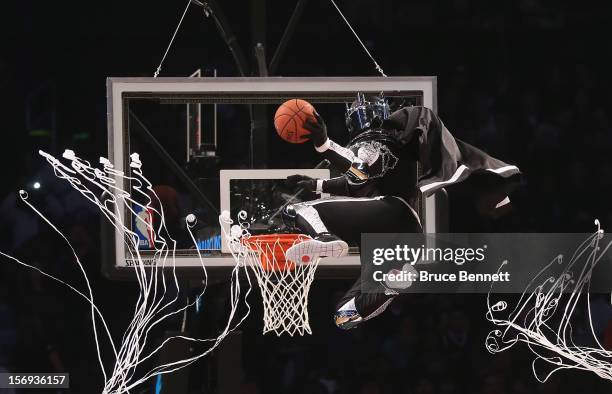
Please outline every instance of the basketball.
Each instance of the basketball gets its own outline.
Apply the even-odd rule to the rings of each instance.
[[[274,125],[279,136],[284,140],[290,143],[298,144],[303,143],[309,140],[307,136],[310,132],[303,127],[304,123],[308,117],[314,118],[313,112],[314,108],[309,102],[299,99],[290,99],[279,106],[274,117]]]

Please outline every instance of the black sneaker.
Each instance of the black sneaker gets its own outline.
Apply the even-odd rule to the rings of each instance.
[[[334,322],[336,326],[344,330],[348,330],[353,328],[361,324],[364,320],[359,314],[356,310],[341,310],[343,311],[338,311],[334,313]]]

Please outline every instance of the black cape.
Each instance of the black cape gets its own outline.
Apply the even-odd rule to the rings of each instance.
[[[458,189],[473,195],[480,209],[486,213],[490,213],[509,203],[508,194],[520,184],[521,173],[518,167],[504,162],[491,156],[483,151],[454,137],[434,112],[426,107],[414,106],[400,109],[392,114],[383,124],[383,128],[395,138],[402,145],[414,144],[421,169],[421,175],[418,180],[417,186],[424,196],[428,196],[443,188],[452,189],[462,183],[470,186]]]

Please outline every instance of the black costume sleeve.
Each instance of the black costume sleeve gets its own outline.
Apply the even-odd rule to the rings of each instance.
[[[345,176],[339,176],[339,177],[323,180],[322,191],[323,193],[327,193],[332,195],[349,196],[349,190],[348,181]]]
[[[448,187],[461,182],[472,176],[487,175],[484,182],[479,182],[480,187],[473,192],[489,194],[500,201],[488,204],[495,209],[507,203],[507,194],[519,184],[520,172],[519,168],[492,157],[481,150],[454,137],[435,113],[428,108],[415,106],[403,108],[395,112],[384,122],[383,126],[402,146],[417,141],[418,147],[418,160],[422,169],[422,175],[419,179],[417,185],[422,193],[427,196],[444,187]]]

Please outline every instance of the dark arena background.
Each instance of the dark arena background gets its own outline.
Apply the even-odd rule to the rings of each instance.
[[[454,136],[522,169],[522,184],[512,194],[512,211],[496,219],[484,217],[459,197],[449,196],[446,222],[448,232],[593,233],[596,218],[604,230],[612,229],[612,191],[611,8],[606,1],[527,0],[505,1],[464,0],[338,1],[337,5],[387,76],[436,76],[437,113]],[[35,0],[3,4],[0,61],[0,128],[1,132],[0,250],[84,290],[85,282],[66,243],[20,200],[18,190],[28,190],[30,202],[55,224],[68,239],[82,262],[97,301],[118,342],[132,317],[138,293],[137,281],[107,272],[105,257],[115,248],[104,241],[101,211],[55,176],[39,149],[60,158],[66,148],[95,164],[109,153],[107,77],[153,77],[186,6],[184,1],[43,2]],[[314,279],[308,306],[312,336],[262,335],[262,297],[256,288],[249,296],[252,309],[248,318],[209,355],[176,372],[147,379],[129,393],[310,394],[502,394],[611,393],[612,382],[588,371],[560,370],[543,383],[535,379],[531,364],[535,356],[523,345],[495,355],[488,352],[484,342],[493,325],[486,319],[486,294],[410,294],[399,298],[380,316],[348,331],[337,328],[332,317],[337,302],[359,274],[354,270]],[[329,0],[252,0],[205,2],[193,0],[165,57],[158,77],[187,77],[199,69],[204,77],[381,77],[374,64]],[[0,373],[70,373],[70,388],[0,388],[0,393],[101,393],[105,383],[97,356],[89,303],[62,285],[3,257],[0,261]],[[225,168],[312,168],[319,162],[310,142],[300,145],[285,144],[273,131],[273,115],[278,103],[256,106],[255,115],[268,122],[265,138],[249,130],[249,113],[234,112],[230,104],[220,105],[220,122],[244,118],[247,127],[219,128],[218,158]],[[194,307],[165,321],[149,333],[153,346],[177,332],[213,337],[228,318],[229,282],[215,278]],[[153,133],[178,164],[204,194],[219,186],[208,165],[184,159],[186,127],[140,102],[131,107],[142,119],[148,118]],[[609,294],[591,294],[592,327],[602,345],[612,351],[612,311]],[[180,184],[177,174],[136,136],[131,146],[142,148],[143,172],[155,184]],[[190,356],[198,346],[173,342],[152,361],[159,363]],[[349,143],[341,122],[321,103],[331,137],[341,144]],[[192,301],[199,282],[192,272],[181,279],[180,297]],[[177,186],[178,199],[194,190]],[[577,323],[576,334],[580,339],[586,328]],[[206,13],[212,7],[223,23]],[[102,361],[112,370],[112,356]],[[262,124],[250,125],[261,134]]]

